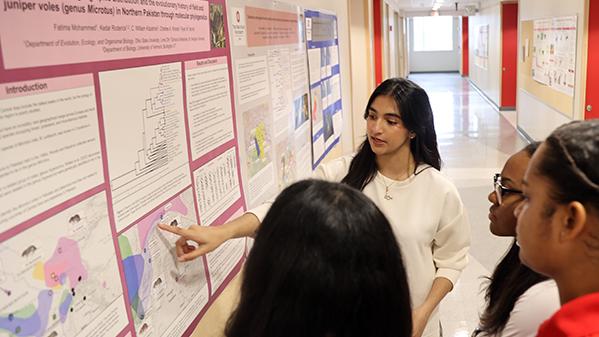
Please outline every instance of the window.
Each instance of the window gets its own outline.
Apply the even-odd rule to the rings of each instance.
[[[418,52],[427,51],[453,51],[453,17],[449,16],[428,16],[426,17],[413,17],[413,31],[414,51]]]

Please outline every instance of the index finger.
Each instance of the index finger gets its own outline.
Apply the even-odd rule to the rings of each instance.
[[[176,226],[172,226],[165,224],[161,224],[158,224],[158,226],[161,230],[166,231],[171,233],[176,234],[183,237],[188,237],[188,230]]]

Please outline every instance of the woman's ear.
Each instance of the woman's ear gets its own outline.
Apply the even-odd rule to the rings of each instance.
[[[565,205],[565,213],[563,218],[561,231],[560,234],[560,241],[569,241],[578,238],[584,231],[586,225],[587,219],[587,211],[584,205],[576,200]]]

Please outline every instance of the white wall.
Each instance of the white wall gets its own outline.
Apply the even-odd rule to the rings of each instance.
[[[350,66],[351,74],[351,99],[352,107],[351,116],[353,124],[353,142],[354,148],[358,146],[364,141],[365,131],[365,121],[363,117],[363,113],[370,95],[375,86],[374,71],[374,63],[372,51],[374,38],[373,31],[373,14],[372,1],[368,0],[349,0],[348,7],[350,18],[349,33],[351,37],[350,43],[350,56],[351,62]],[[343,1],[336,0],[335,3],[342,3]]]
[[[585,0],[519,0],[519,22],[537,19],[577,15],[578,19],[577,53],[576,60],[576,75],[574,97],[574,119],[582,119],[584,115],[583,109],[585,73],[583,60],[586,60],[585,36],[584,31],[584,22],[586,17]],[[567,117],[519,87],[517,95],[518,126],[532,138],[537,140],[541,140],[548,136],[556,127],[571,120]],[[521,48],[519,48],[519,59],[521,56]],[[523,45],[521,40],[518,45]]]
[[[453,17],[453,51],[419,52],[413,50],[413,21],[411,17],[408,21],[409,27],[409,72],[424,72],[447,71],[459,71],[460,54],[459,45],[459,17]]]
[[[501,8],[499,3],[494,3],[481,8],[478,14],[469,17],[469,31],[468,35],[469,39],[469,76],[472,82],[496,105],[500,106],[501,82]],[[476,65],[476,51],[479,38],[479,28],[485,25],[489,25],[488,54],[488,59],[487,70]]]

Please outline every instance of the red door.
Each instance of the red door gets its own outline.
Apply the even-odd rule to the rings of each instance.
[[[463,16],[462,19],[462,76],[469,77],[469,49],[468,42],[469,44],[468,36],[469,32],[468,31],[468,24],[469,20],[468,16]]]
[[[599,100],[597,91],[599,90],[599,65],[597,61],[599,58],[599,0],[591,0],[589,5],[588,44],[587,72],[585,106],[585,119],[599,118]]]
[[[502,3],[502,69],[501,102],[500,106],[503,108],[515,108],[516,104],[517,67],[517,36],[518,14],[518,3]]]

